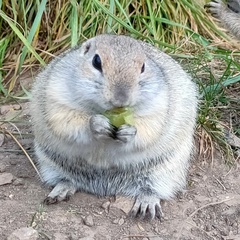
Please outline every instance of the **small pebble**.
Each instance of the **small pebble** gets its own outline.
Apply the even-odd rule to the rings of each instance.
[[[0,110],[0,114],[4,115],[5,114],[11,110],[12,109],[13,109],[11,105],[4,105],[6,106],[1,106]]]
[[[16,165],[17,163],[18,162],[14,159],[10,159],[10,161],[9,161],[11,165]]]
[[[93,219],[91,215],[88,215],[84,220],[85,225],[86,225],[90,227],[92,227],[94,224]]]
[[[13,106],[14,110],[20,110],[21,108],[21,106],[17,104],[14,104]]]
[[[118,224],[119,220],[118,218],[114,219],[113,222],[114,224]]]
[[[58,232],[54,234],[54,238],[52,239],[57,240],[68,240],[69,238],[64,234]]]
[[[7,239],[8,240],[37,240],[39,236],[37,231],[31,227],[27,228],[29,227],[23,227],[25,228],[21,228],[14,231]]]
[[[124,219],[122,218],[120,218],[118,222],[118,223],[120,226],[124,224]]]
[[[11,199],[13,199],[14,195],[12,194],[11,193],[8,197]]]
[[[212,229],[212,228],[211,224],[207,224],[205,228],[206,232],[210,232]]]
[[[4,134],[0,134],[0,146],[2,146],[4,142]]]
[[[0,186],[3,185],[12,183],[13,179],[13,175],[10,173],[1,173],[0,176]]]
[[[133,205],[133,200],[131,199],[129,199],[125,197],[117,197],[115,202],[111,203],[111,208],[114,207],[112,208],[117,208],[124,212],[126,214],[128,214],[130,211]]]
[[[108,202],[104,202],[101,207],[107,211],[109,210],[110,205],[110,201],[106,201]]]
[[[24,180],[20,178],[18,178],[13,181],[13,185],[17,186],[24,185]]]
[[[5,163],[1,162],[0,163],[0,173],[2,173],[6,171],[6,169],[7,165]]]
[[[229,235],[229,231],[224,229],[225,230],[221,230],[220,233],[222,236],[228,236]]]

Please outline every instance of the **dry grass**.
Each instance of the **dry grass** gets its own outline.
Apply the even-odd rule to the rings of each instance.
[[[69,1],[65,0],[39,1],[32,0],[28,1],[13,1],[7,0],[1,3],[0,18],[0,88],[1,92],[7,95],[11,92],[17,82],[18,75],[24,69],[28,69],[32,67],[49,61],[53,55],[57,55],[64,50],[100,33],[107,33],[128,34],[133,36],[153,43],[159,47],[170,52],[194,52],[196,48],[208,46],[211,42],[226,44],[227,36],[216,27],[216,25],[206,13],[203,8],[204,3],[196,0],[191,1],[183,0],[179,1],[145,0],[138,1],[98,0],[89,1],[85,0],[79,1],[73,0]]]
[[[41,66],[48,62],[55,55],[59,54],[68,48],[76,45],[89,38],[101,33],[107,33],[126,34],[151,43],[175,57],[184,65],[198,83],[201,97],[198,121],[201,130],[198,131],[202,145],[206,142],[209,148],[213,148],[213,138],[226,145],[222,128],[222,120],[229,126],[234,134],[240,135],[238,119],[239,115],[238,111],[239,101],[236,96],[236,92],[239,92],[240,75],[238,74],[240,67],[239,60],[240,52],[233,50],[240,47],[238,43],[230,39],[216,24],[203,8],[205,1],[193,0],[166,1],[162,0],[120,0],[83,0],[79,1],[73,0],[41,0],[18,1],[10,0],[0,1],[0,96],[0,101],[4,102],[9,99],[29,98],[29,94],[20,83],[19,77],[29,71],[35,72]],[[237,116],[233,122],[228,119],[231,114]],[[232,109],[227,112],[223,108]]]

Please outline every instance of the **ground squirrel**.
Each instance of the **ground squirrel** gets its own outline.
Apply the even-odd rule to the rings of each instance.
[[[205,8],[206,6],[208,12],[212,14],[215,17],[220,20],[224,27],[230,31],[233,35],[239,39],[240,39],[240,0],[228,0],[226,5],[222,0],[214,0],[205,5]]]
[[[136,216],[152,218],[161,216],[160,199],[169,199],[186,186],[186,177],[193,145],[193,138],[197,107],[197,93],[196,86],[178,63],[169,56],[151,45],[126,36],[108,35],[103,34],[88,40],[78,47],[68,51],[53,60],[37,77],[33,86],[31,107],[33,127],[35,138],[35,147],[37,166],[45,183],[54,187],[46,199],[45,203],[52,203],[63,200],[74,194],[77,190],[91,193],[101,196],[125,195],[136,199],[130,214]],[[134,121],[133,125],[124,124],[118,128],[112,126],[107,118],[102,114],[107,110],[126,106],[132,109]]]

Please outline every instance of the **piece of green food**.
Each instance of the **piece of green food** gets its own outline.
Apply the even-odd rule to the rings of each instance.
[[[134,123],[133,113],[131,108],[116,108],[109,110],[105,111],[103,115],[107,117],[112,125],[118,128],[119,127],[124,124],[133,125]]]

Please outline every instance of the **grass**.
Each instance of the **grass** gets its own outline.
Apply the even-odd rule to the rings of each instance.
[[[199,137],[213,146],[214,142],[224,146],[230,156],[234,155],[224,136],[226,127],[239,137],[240,133],[239,124],[239,100],[236,94],[239,89],[240,75],[238,74],[240,67],[239,61],[240,51],[235,51],[237,45],[236,41],[230,40],[229,36],[219,28],[215,22],[205,11],[203,7],[206,1],[190,0],[171,1],[155,0],[143,0],[139,1],[127,0],[94,0],[90,1],[84,0],[79,1],[75,0],[50,1],[44,0],[15,1],[11,0],[0,1],[0,102],[30,98],[30,94],[21,82],[21,76],[28,72],[33,74],[42,66],[49,62],[52,57],[77,44],[100,33],[126,34],[151,43],[168,53],[182,63],[186,70],[193,76],[199,87],[200,95],[200,107],[198,121]],[[234,114],[235,120],[229,120]]]

